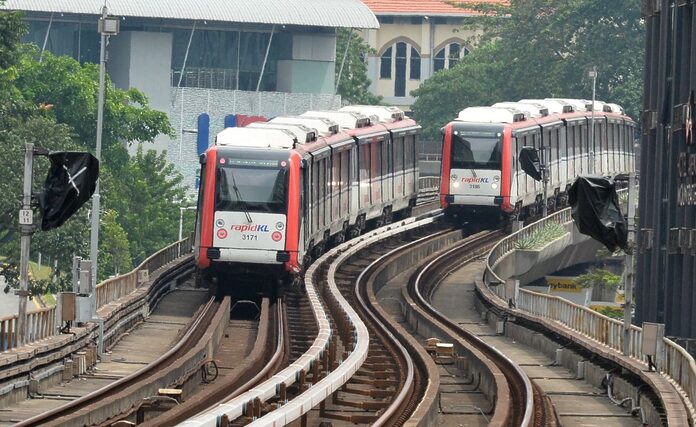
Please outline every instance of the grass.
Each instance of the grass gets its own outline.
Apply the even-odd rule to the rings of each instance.
[[[525,238],[520,239],[515,242],[515,249],[526,250],[533,250],[542,248],[547,244],[565,235],[567,231],[563,225],[556,223],[549,223]]]

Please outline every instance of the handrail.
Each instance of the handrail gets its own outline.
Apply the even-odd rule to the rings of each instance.
[[[152,272],[174,260],[183,254],[192,252],[192,238],[185,238],[160,250],[149,257],[133,270],[128,273],[108,279],[98,284],[95,289],[97,309],[126,295],[135,290],[140,283],[138,277],[141,271]],[[28,344],[57,334],[56,313],[56,306],[51,306],[27,312],[27,325],[25,342]],[[18,321],[18,314],[0,318],[0,352],[18,347],[17,325]]]
[[[574,331],[579,332],[603,345],[608,347],[619,353],[623,352],[624,336],[624,327],[623,322],[608,317],[588,308],[571,302],[563,298],[520,288],[516,305],[516,309],[557,322]],[[696,405],[696,360],[682,347],[668,338],[663,338],[663,345],[656,356],[658,370],[669,379],[686,397],[692,414]],[[539,220],[504,238],[491,249],[486,260],[483,281],[492,293],[505,302],[504,291],[503,280],[494,271],[495,266],[506,256],[515,250],[515,243],[551,223],[567,224],[572,223],[571,208],[566,208]],[[628,350],[628,356],[647,366],[647,358],[642,352],[642,328],[632,324],[630,330],[630,346]]]

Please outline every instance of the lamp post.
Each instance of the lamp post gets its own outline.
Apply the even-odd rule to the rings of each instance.
[[[117,18],[109,18],[107,6],[105,4],[102,9],[102,16],[98,25],[98,30],[101,34],[99,88],[98,97],[97,125],[96,140],[96,150],[95,157],[101,162],[102,131],[103,126],[104,89],[105,83],[106,63],[107,59],[106,50],[109,36],[118,35],[120,22]],[[97,180],[96,187],[92,199],[90,245],[90,256],[92,264],[92,289],[96,289],[98,268],[97,270],[100,209],[100,180]]]
[[[594,175],[594,128],[595,106],[596,84],[597,75],[598,75],[596,66],[593,66],[592,70],[589,71],[589,77],[592,78],[592,104],[590,130],[589,165],[589,173]]]
[[[188,206],[186,207],[179,207],[180,212],[179,229],[178,240],[181,241],[183,236],[183,219],[184,211],[189,210],[194,210],[198,208],[195,206]]]

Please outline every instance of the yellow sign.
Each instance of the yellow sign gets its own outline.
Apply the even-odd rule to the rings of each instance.
[[[546,276],[546,281],[549,287],[549,292],[563,292],[580,293],[583,289],[582,285],[575,283],[575,278],[571,277],[551,276]]]

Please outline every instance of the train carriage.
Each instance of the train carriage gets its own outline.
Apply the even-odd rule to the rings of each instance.
[[[540,212],[545,202],[551,210],[567,203],[567,192],[576,176],[591,173],[611,177],[625,175],[633,169],[633,144],[635,124],[619,105],[568,99],[527,99],[516,102],[500,103],[490,107],[470,107],[460,112],[458,118],[443,127],[443,149],[440,196],[441,205],[449,218],[467,222],[482,222],[523,220]],[[539,151],[542,163],[546,165],[549,179],[547,200],[543,199],[543,184],[532,179],[518,166],[518,156],[522,147],[533,147]],[[594,138],[589,137],[594,127]]]
[[[416,142],[421,127],[397,109],[386,107],[357,107],[343,111],[312,111],[297,117],[279,117],[244,128],[228,128],[217,135],[215,144],[201,156],[201,182],[195,244],[196,265],[206,280],[243,273],[255,276],[260,274],[276,279],[273,286],[291,281],[299,276],[308,262],[323,253],[329,246],[358,235],[370,224],[378,226],[391,220],[393,214],[408,215],[416,200],[418,176]]]

